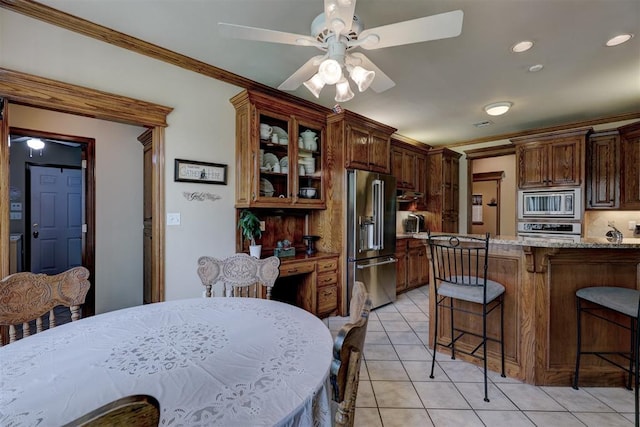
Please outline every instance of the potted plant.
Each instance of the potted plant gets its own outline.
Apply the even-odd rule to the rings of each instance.
[[[254,213],[249,210],[243,210],[240,215],[238,223],[238,227],[241,231],[244,238],[250,242],[249,250],[252,257],[260,258],[261,252],[261,245],[256,245],[255,239],[261,237],[262,233],[260,226],[260,220]]]

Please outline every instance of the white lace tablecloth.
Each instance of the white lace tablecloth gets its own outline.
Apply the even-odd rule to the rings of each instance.
[[[69,422],[94,409],[126,395],[147,394],[157,397],[161,406],[161,426],[331,426],[327,381],[332,355],[332,336],[322,321],[300,308],[280,302],[247,298],[199,298],[159,303],[110,312],[60,326],[0,348],[0,426],[57,426]]]

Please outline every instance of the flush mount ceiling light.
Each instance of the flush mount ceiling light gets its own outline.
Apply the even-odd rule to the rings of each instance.
[[[628,41],[633,37],[633,34],[627,33],[623,34],[621,34],[614,37],[610,39],[606,42],[606,46],[611,47],[619,45]]]
[[[497,116],[505,114],[509,110],[513,104],[505,101],[506,102],[498,102],[486,105],[484,109],[486,113],[492,116]]]
[[[34,157],[32,155],[32,150],[40,150],[40,154],[42,157],[42,151],[45,146],[45,144],[41,139],[35,138],[31,138],[27,140],[27,145],[29,148],[30,153],[30,157]]]
[[[519,42],[512,46],[511,50],[515,53],[521,53],[526,51],[532,48],[534,43],[531,41],[526,40],[524,41]]]

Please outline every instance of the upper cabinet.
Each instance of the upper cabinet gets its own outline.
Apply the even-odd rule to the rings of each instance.
[[[331,136],[336,139],[335,143],[341,144],[344,148],[344,167],[350,169],[359,169],[382,173],[390,174],[390,142],[391,136],[396,129],[374,121],[358,114],[346,110],[340,113],[329,115],[327,121],[330,127],[338,130]]]
[[[325,196],[324,173],[325,163],[324,154],[326,142],[325,131],[325,113],[321,110],[316,110],[281,100],[258,92],[244,91],[230,99],[236,110],[236,207],[292,208],[325,209]]]
[[[620,134],[621,150],[621,193],[620,208],[627,210],[640,210],[640,121],[629,125],[618,128]]]
[[[583,184],[585,171],[584,162],[584,157],[586,142],[586,136],[592,128],[583,128],[574,130],[554,132],[511,139],[516,146],[518,188],[527,188],[579,186]]]
[[[400,135],[394,134],[391,139],[391,173],[397,178],[397,188],[405,190],[410,190],[422,193],[426,195],[427,189],[427,172],[428,168],[427,155],[430,146]],[[400,210],[427,210],[426,198],[422,197],[412,201],[403,201],[399,207]]]
[[[428,228],[432,231],[458,233],[459,199],[459,160],[461,154],[445,148],[430,149],[428,156],[428,189],[426,197],[426,203],[430,212]]]
[[[589,135],[586,160],[587,169],[586,182],[587,180],[586,191],[587,196],[586,203],[586,209],[615,209],[619,207],[620,199],[620,142],[619,133],[616,129],[609,131],[599,132]]]

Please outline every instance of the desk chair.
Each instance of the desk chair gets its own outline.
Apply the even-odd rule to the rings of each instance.
[[[484,361],[484,400],[488,403],[487,358],[487,341],[499,342],[501,353],[501,375],[505,378],[504,349],[504,317],[503,300],[505,289],[503,285],[487,278],[489,233],[484,238],[443,234],[433,235],[428,231],[428,240],[432,269],[434,277],[435,317],[435,326],[433,354],[430,378],[434,378],[434,371],[437,345],[451,349],[451,358],[455,359],[456,350]],[[455,312],[482,318],[482,334],[455,327]],[[439,309],[448,309],[450,314],[451,332],[450,344],[438,343]],[[500,338],[487,337],[487,316],[497,308],[500,308]],[[479,339],[479,343],[471,350],[456,349],[456,342],[466,334]],[[474,303],[478,308],[462,306],[461,302]],[[482,348],[482,356],[476,353]]]
[[[68,424],[62,427],[102,427],[123,426],[146,427],[156,427],[159,425],[160,413],[160,404],[154,397],[147,395],[133,395],[118,399],[90,412]]]
[[[330,372],[330,376],[333,392],[333,400],[337,405],[334,421],[336,427],[352,427],[354,422],[354,415],[359,379],[359,373],[369,314],[372,303],[363,283],[355,281],[350,306],[350,321],[340,329],[334,342],[333,357]]]
[[[29,272],[23,272],[15,273],[4,278],[0,283],[0,326],[9,326],[9,343],[57,325],[55,308],[59,306],[69,307],[71,314],[71,322],[80,319],[80,307],[84,302],[90,286],[89,278],[89,271],[84,267],[78,266],[56,275],[37,274]]]
[[[266,299],[271,299],[271,291],[279,274],[280,258],[273,256],[263,259],[258,259],[243,253],[238,253],[224,259],[219,259],[205,256],[198,259],[198,267],[197,272],[206,290],[205,297],[213,297],[212,286],[219,282],[224,284],[222,296],[262,298],[262,287],[266,287]]]
[[[576,363],[573,388],[578,390],[580,361],[583,354],[594,355],[623,370],[628,374],[626,389],[631,389],[631,380],[635,375],[635,426],[640,427],[639,402],[640,396],[639,392],[640,386],[640,329],[639,325],[640,313],[640,291],[632,289],[619,287],[596,286],[579,289],[576,293],[577,307],[577,348]],[[630,347],[629,352],[587,351],[582,351],[582,314],[588,314],[615,325],[630,332]],[[629,326],[617,322],[600,315],[605,311],[616,312],[627,317],[629,321]],[[616,355],[629,361],[628,367],[623,366],[611,357]]]

